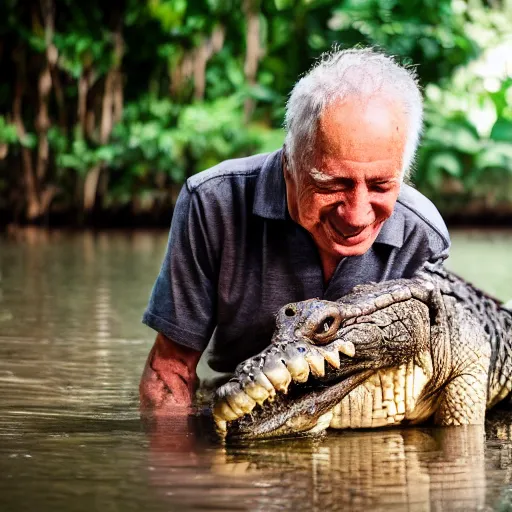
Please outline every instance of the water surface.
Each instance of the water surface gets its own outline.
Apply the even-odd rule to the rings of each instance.
[[[486,428],[411,429],[358,432],[335,432],[320,440],[296,440],[250,444],[226,448],[211,441],[203,425],[190,425],[186,436],[176,424],[166,422],[142,426],[137,409],[137,383],[154,334],[139,321],[165,249],[167,233],[156,232],[80,234],[27,230],[16,240],[0,239],[0,511],[57,511],[281,510],[406,510],[423,511],[512,510],[512,447],[508,417],[493,420]],[[453,231],[453,248],[450,267],[504,301],[512,297],[512,231]]]

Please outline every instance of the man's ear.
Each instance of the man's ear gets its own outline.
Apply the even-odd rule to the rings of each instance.
[[[285,148],[282,153],[282,165],[286,188],[286,195],[288,211],[291,218],[297,222],[297,183],[296,183],[291,170],[288,159]]]
[[[289,179],[292,176],[289,164],[289,162],[287,154],[286,146],[283,146],[282,157],[282,166],[285,177]]]

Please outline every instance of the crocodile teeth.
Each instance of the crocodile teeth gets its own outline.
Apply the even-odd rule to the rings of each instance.
[[[248,383],[244,388],[244,390],[247,394],[251,398],[261,406],[270,395],[269,391],[259,384],[253,383]]]
[[[250,396],[243,391],[239,391],[229,395],[226,397],[229,405],[235,413],[241,412],[240,416],[251,412],[254,407],[255,407],[256,403]]]
[[[329,350],[318,348],[317,349],[322,355],[329,364],[334,367],[338,369],[340,368],[340,360],[339,353],[336,349],[332,350],[333,349]]]
[[[274,387],[270,381],[262,371],[256,371],[253,376],[255,384],[260,386],[264,388],[268,392],[270,401],[275,397],[276,392]]]
[[[300,383],[306,382],[308,379],[310,370],[307,361],[302,357],[296,357],[286,361],[286,365],[290,373],[293,380]]]
[[[355,347],[353,343],[349,341],[338,340],[334,346],[334,347],[329,349],[317,347],[318,352],[321,354],[330,365],[338,369],[340,368],[340,358],[339,353],[342,353],[350,357],[353,357],[355,353]]]
[[[309,365],[312,374],[317,377],[323,377],[325,374],[325,365],[324,358],[321,354],[317,353],[309,352],[311,353],[306,354],[305,358]]]
[[[245,413],[243,411],[236,402],[230,398],[242,392],[241,391],[241,387],[238,381],[234,380],[230,380],[219,388],[217,395],[219,399],[222,403],[226,404],[229,409],[229,412],[226,408],[226,415],[224,419],[229,419],[227,416],[230,416],[230,410],[237,418]]]
[[[275,388],[277,390],[286,393],[289,385],[291,381],[291,375],[284,364],[280,361],[271,361],[263,367],[263,371],[266,376]]]
[[[337,343],[337,345],[338,351],[350,357],[354,357],[355,353],[355,347],[353,343],[349,341],[341,340]]]
[[[213,409],[213,416],[217,425],[219,422],[236,420],[239,416],[235,413],[224,399],[222,399],[216,403]]]

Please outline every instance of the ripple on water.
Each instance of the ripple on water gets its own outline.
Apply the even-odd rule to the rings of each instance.
[[[333,433],[320,440],[307,439],[228,446],[213,443],[202,421],[191,421],[184,435],[177,420],[141,425],[137,408],[137,382],[154,335],[139,321],[166,247],[168,233],[88,233],[80,234],[36,232],[17,242],[3,240],[0,253],[0,490],[0,511],[60,511],[121,510],[125,511],[212,510],[290,511],[361,510],[480,510],[512,504],[511,483],[512,446],[509,420],[503,417],[487,427],[487,441],[482,428],[456,429],[415,429]],[[454,233],[451,267],[502,298],[510,298],[512,272],[508,269],[512,232],[498,235]]]

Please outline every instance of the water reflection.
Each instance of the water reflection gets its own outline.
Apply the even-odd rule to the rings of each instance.
[[[486,427],[487,439],[482,428],[454,429],[418,429],[333,433],[322,439],[225,446],[213,442],[204,422],[189,417],[142,426],[138,415],[137,382],[154,335],[139,322],[167,242],[167,233],[74,233],[28,230],[15,239],[0,239],[0,510],[4,512],[30,510],[44,511],[137,510],[151,511],[184,510],[436,510],[512,510],[512,419],[506,414]],[[453,269],[476,280],[482,288],[512,297],[512,292],[501,288],[512,275],[508,269],[512,234],[493,238],[492,264],[481,266],[486,235],[454,238]],[[464,265],[470,254],[485,274]]]
[[[206,488],[210,507],[222,509],[229,502],[231,508],[239,509],[250,503],[250,510],[348,510],[352,511],[375,510],[481,510],[485,503],[486,489],[484,454],[484,427],[455,428],[424,430],[419,429],[332,433],[320,440],[304,439],[192,450],[186,447],[184,457],[172,426],[167,429],[160,426],[160,430],[151,433],[151,484],[159,489],[160,494],[169,496],[169,503],[178,506],[195,507],[203,503]],[[197,475],[197,467],[210,467],[211,471]]]

